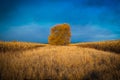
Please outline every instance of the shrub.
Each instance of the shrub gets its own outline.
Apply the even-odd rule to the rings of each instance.
[[[51,29],[50,36],[48,38],[48,43],[52,45],[68,45],[70,43],[70,39],[71,35],[70,26],[67,24],[61,24],[57,25],[52,28]]]

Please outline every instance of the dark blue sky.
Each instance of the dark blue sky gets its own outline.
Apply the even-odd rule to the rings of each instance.
[[[74,42],[94,41],[109,40],[120,39],[120,0],[0,0],[0,40],[10,41],[13,40],[24,41],[41,42],[45,42],[46,44],[50,29],[50,28],[57,24],[66,23],[70,24],[72,32],[72,36],[71,41]]]

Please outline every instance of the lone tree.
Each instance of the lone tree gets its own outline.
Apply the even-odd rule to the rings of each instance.
[[[52,28],[51,27],[51,32],[49,37],[48,38],[48,43],[52,45],[68,45],[70,43],[70,39],[71,35],[70,26],[67,24],[60,24],[58,25],[57,25]]]

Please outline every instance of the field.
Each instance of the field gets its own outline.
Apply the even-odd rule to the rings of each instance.
[[[112,40],[114,41],[109,41],[95,42],[90,42],[82,43],[72,44],[75,46],[85,47],[90,48],[94,48],[100,50],[113,52],[118,53],[120,53],[120,40]]]
[[[11,51],[11,52],[15,51],[19,51],[31,49],[39,47],[42,47],[48,44],[40,44],[36,43],[24,42],[4,42],[0,41],[0,52],[6,52]]]
[[[76,44],[72,44],[68,46],[54,46],[46,44],[31,43],[17,42],[0,42],[0,80],[120,80],[120,56],[119,52],[116,52],[116,50],[119,51],[120,49],[117,45],[120,44],[119,41],[109,41],[105,42],[99,42],[93,43],[89,43],[90,44],[89,46],[88,43],[80,43]],[[99,48],[95,48],[90,46],[90,45],[94,44],[93,45],[97,44],[97,47],[101,47]],[[108,48],[112,46],[112,48]],[[104,48],[106,49],[108,50],[104,50]],[[103,49],[102,47],[103,45]]]

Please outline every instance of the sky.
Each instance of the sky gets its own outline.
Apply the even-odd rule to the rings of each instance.
[[[56,25],[57,24],[61,24],[66,23],[70,25],[71,29],[72,36],[71,38],[71,42],[87,42],[96,41],[113,40],[120,39],[120,0],[0,0],[0,40],[9,41],[15,40],[20,41],[34,42],[38,42],[47,43],[48,41],[48,37],[50,33],[50,28]]]

